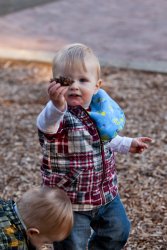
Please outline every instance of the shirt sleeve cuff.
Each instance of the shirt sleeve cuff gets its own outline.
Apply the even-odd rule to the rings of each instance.
[[[123,154],[127,154],[128,153],[133,139],[128,137],[122,137],[118,135],[113,139],[111,140],[110,144],[111,148],[114,152],[118,152]]]

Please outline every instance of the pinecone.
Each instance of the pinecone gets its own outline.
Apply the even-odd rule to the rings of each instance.
[[[61,76],[58,78],[54,78],[50,80],[50,84],[51,83],[54,81],[61,84],[61,86],[68,86],[72,85],[73,81],[74,82],[71,78],[67,77],[63,77]]]

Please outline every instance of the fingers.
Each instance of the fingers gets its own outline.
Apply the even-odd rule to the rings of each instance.
[[[52,82],[53,83],[49,84],[48,89],[48,93],[50,90],[54,90],[57,91],[58,89],[62,90],[63,89],[67,89],[67,87],[63,86],[60,85],[60,83]]]
[[[152,142],[152,139],[148,137],[140,137],[139,139],[138,137],[138,141],[139,145],[138,143],[138,149],[139,153],[141,153],[145,150],[148,149],[149,146],[150,145],[146,143]]]
[[[140,148],[138,152],[140,154],[142,154],[145,149],[144,148]]]
[[[54,98],[58,98],[60,96],[64,95],[66,92],[68,88],[67,87],[63,87],[58,83],[54,82],[50,84],[48,88],[48,93],[50,96],[54,96]]]
[[[148,137],[139,137],[138,139],[142,142],[152,142],[152,139]]]
[[[133,153],[140,153],[140,154],[147,149],[148,149],[149,145],[148,143],[152,142],[152,139],[148,137],[137,137],[139,138],[134,138],[131,145],[130,152]]]
[[[140,146],[141,149],[143,150],[148,149],[149,145],[148,147],[148,144],[142,143]]]

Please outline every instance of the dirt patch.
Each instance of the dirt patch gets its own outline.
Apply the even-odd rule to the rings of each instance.
[[[123,108],[125,112],[127,120],[123,135],[135,137],[142,135],[151,137],[154,140],[149,149],[142,155],[117,155],[117,165],[120,194],[124,203],[132,224],[132,228],[128,243],[125,249],[130,250],[142,249],[163,250],[167,249],[167,145],[167,75],[141,72],[137,71],[128,71],[110,68],[102,68],[102,76],[105,83],[104,87],[109,93]],[[0,161],[1,165],[0,194],[5,199],[13,197],[17,200],[23,192],[33,185],[40,184],[40,149],[38,141],[36,125],[36,118],[38,114],[42,109],[47,100],[46,88],[51,75],[51,69],[49,65],[30,63],[4,61],[0,61],[0,127],[1,138],[0,145]]]

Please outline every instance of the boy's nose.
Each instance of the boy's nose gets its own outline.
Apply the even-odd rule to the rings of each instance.
[[[70,84],[70,88],[73,89],[78,89],[79,88],[78,81],[76,80],[74,80],[72,84],[71,86]]]

